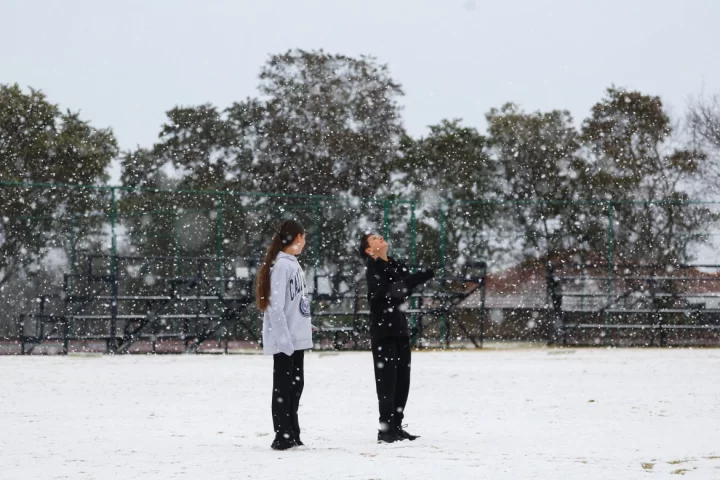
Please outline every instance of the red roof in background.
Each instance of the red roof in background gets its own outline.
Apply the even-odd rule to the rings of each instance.
[[[527,260],[501,272],[487,275],[486,280],[486,294],[507,295],[521,293],[526,295],[536,293],[547,288],[546,280],[548,259],[553,263],[555,275],[563,275],[574,276],[583,273],[591,277],[604,277],[608,274],[604,255],[585,252],[582,272],[579,266],[581,259],[580,252],[568,251],[563,253],[543,258]],[[720,293],[720,266],[716,272],[706,272],[694,267],[676,268],[669,271],[664,269],[660,270],[638,266],[638,269],[624,269],[629,276],[690,277],[682,281],[684,293]],[[624,272],[614,271],[613,276],[618,279],[622,278]]]

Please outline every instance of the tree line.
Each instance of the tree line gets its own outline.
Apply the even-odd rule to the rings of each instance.
[[[121,247],[142,254],[182,250],[184,254],[211,254],[217,251],[218,210],[222,209],[223,246],[230,255],[257,256],[274,218],[295,215],[317,230],[323,265],[343,262],[353,254],[352,240],[365,228],[377,228],[389,221],[391,235],[404,245],[414,233],[417,262],[436,264],[441,243],[449,263],[478,258],[499,262],[568,251],[607,252],[611,235],[613,258],[619,263],[680,263],[692,261],[696,245],[706,242],[717,212],[709,206],[686,202],[711,190],[720,172],[720,101],[702,98],[692,104],[680,125],[674,124],[659,97],[610,85],[579,125],[565,109],[534,113],[510,102],[486,113],[487,127],[483,132],[459,119],[442,119],[417,138],[403,128],[402,86],[392,78],[389,67],[368,56],[352,57],[320,51],[294,50],[270,57],[260,70],[258,93],[225,107],[208,104],[171,107],[154,145],[120,152],[111,129],[96,128],[72,111],[63,112],[40,91],[0,84],[0,182],[0,246],[0,288],[35,268],[53,251],[68,251],[80,241],[86,250],[107,249],[107,243],[96,233],[107,229],[109,209],[115,201],[124,237]],[[76,190],[7,186],[7,182],[106,186],[108,166],[119,158],[123,190],[112,200],[108,190]],[[192,190],[294,194],[294,198],[193,195]],[[153,188],[176,190],[176,195],[153,193]],[[381,200],[394,201],[387,211]]]

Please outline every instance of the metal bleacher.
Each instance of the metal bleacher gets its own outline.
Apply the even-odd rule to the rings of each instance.
[[[22,354],[30,353],[39,345],[49,342],[61,343],[63,353],[68,353],[71,342],[105,342],[105,353],[126,353],[139,341],[149,342],[151,351],[157,352],[157,343],[170,340],[181,341],[185,352],[194,352],[211,337],[224,336],[227,351],[227,338],[231,328],[243,330],[250,340],[259,341],[256,328],[243,313],[252,302],[253,269],[246,269],[247,275],[240,277],[231,273],[226,276],[227,261],[211,257],[116,256],[88,255],[84,272],[64,275],[62,294],[41,296],[37,313],[20,316],[18,328]]]
[[[250,307],[254,302],[253,288],[256,265],[247,259],[219,259],[215,257],[114,256],[87,254],[82,271],[64,275],[61,293],[39,296],[37,312],[19,316],[18,327],[21,354],[32,354],[39,346],[51,344],[63,354],[73,351],[97,351],[99,343],[103,352],[112,354],[131,353],[199,352],[208,341],[217,340],[217,347],[208,350],[228,352],[228,342],[240,337],[256,345],[260,344],[261,314]],[[481,325],[470,328],[461,317],[453,314],[455,307],[472,293],[485,288],[485,263],[467,263],[454,273],[441,268],[432,282],[416,290],[408,301],[407,313],[416,347],[424,347],[429,330],[433,329],[433,344],[449,346],[451,339],[464,338],[481,348],[483,340],[484,312],[481,308]],[[313,275],[311,314],[318,329],[315,336],[319,344],[330,336],[332,349],[358,349],[368,347],[369,315],[364,268],[351,267]]]
[[[689,345],[703,341],[716,342],[720,329],[720,265],[616,265],[609,269],[606,264],[588,265],[565,264],[548,266],[548,291],[550,310],[557,333],[555,342],[563,345],[574,344],[631,345],[648,346]]]

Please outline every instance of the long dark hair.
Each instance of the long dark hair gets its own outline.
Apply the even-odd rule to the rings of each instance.
[[[293,242],[298,235],[304,235],[305,231],[302,225],[296,221],[292,220],[286,220],[279,225],[275,232],[270,245],[267,251],[264,262],[258,270],[256,282],[256,303],[260,311],[264,312],[270,304],[270,295],[271,291],[270,284],[270,271],[279,252]]]

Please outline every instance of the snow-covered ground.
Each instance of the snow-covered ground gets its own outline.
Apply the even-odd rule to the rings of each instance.
[[[253,355],[209,356],[0,357],[0,479],[343,479],[641,479],[686,477],[720,479],[720,350],[558,350],[538,349],[415,353],[412,385],[407,414],[408,431],[423,436],[418,441],[389,445],[375,444],[376,408],[370,353],[308,354],[306,362],[306,389],[300,411],[305,447],[286,452],[271,451],[271,359]]]

